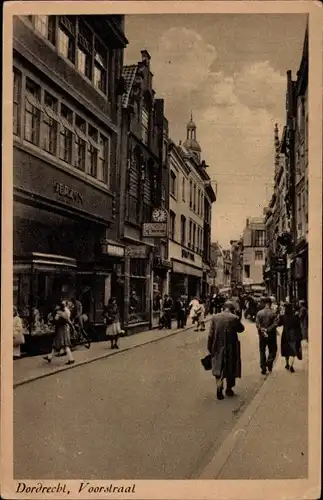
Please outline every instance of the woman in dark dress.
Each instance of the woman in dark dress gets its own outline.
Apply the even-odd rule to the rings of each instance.
[[[302,337],[300,320],[298,315],[294,314],[292,304],[288,303],[285,306],[285,310],[283,315],[279,317],[278,322],[278,326],[283,326],[283,330],[281,340],[281,353],[282,357],[285,357],[286,363],[285,368],[291,372],[291,373],[295,373],[294,366],[295,357],[297,357],[300,361],[302,358],[301,341]]]

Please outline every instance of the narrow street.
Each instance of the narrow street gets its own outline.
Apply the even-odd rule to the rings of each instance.
[[[209,324],[205,333],[189,329],[169,338],[104,359],[38,380],[16,388],[14,392],[14,477],[27,479],[42,478],[76,479],[82,477],[89,479],[111,478],[158,479],[195,479],[206,465],[234,426],[239,416],[261,387],[264,380],[259,371],[257,337],[255,325],[245,320],[246,331],[240,335],[242,354],[242,379],[237,381],[236,397],[220,402],[216,400],[215,382],[210,373],[203,370],[199,360],[206,354],[206,340]]]

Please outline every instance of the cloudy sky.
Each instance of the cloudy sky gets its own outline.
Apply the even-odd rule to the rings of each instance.
[[[247,216],[260,216],[271,195],[273,179],[274,147],[274,123],[278,123],[281,130],[285,122],[286,71],[291,69],[295,78],[300,62],[307,17],[300,15],[235,15],[231,14],[187,15],[126,15],[126,35],[129,41],[125,54],[125,64],[140,61],[140,50],[147,49],[151,56],[151,67],[154,75],[153,84],[157,96],[165,99],[166,113],[170,126],[170,136],[176,142],[186,138],[186,126],[192,110],[203,157],[209,166],[208,173],[217,186],[217,202],[213,205],[212,224],[212,238],[228,248],[230,240],[238,238],[242,232]]]

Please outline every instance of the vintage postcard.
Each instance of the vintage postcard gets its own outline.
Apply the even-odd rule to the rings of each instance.
[[[321,445],[322,239],[322,106],[323,14],[319,2],[293,1],[212,1],[8,2],[4,8],[3,83],[3,183],[2,200],[1,497],[5,499],[228,499],[314,499],[320,497]]]

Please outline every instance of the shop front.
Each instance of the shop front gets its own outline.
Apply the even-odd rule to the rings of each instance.
[[[125,245],[124,273],[124,328],[128,334],[133,334],[151,327],[152,320],[151,316],[152,310],[152,273],[152,262],[151,249],[146,245]]]
[[[111,263],[103,261],[101,245],[102,241],[110,232],[113,197],[104,188],[100,189],[25,152],[17,149],[14,153],[14,203],[13,207],[14,251],[13,267],[14,301],[29,333],[42,335],[49,330],[48,317],[62,300],[68,300],[74,297],[82,302],[83,308],[91,324],[101,321],[105,299],[106,280],[111,272]],[[46,168],[46,178],[43,172]]]
[[[180,295],[184,295],[188,297],[188,301],[197,296],[200,296],[201,292],[203,273],[202,268],[198,268],[182,262],[172,259],[173,266],[170,278],[170,293],[175,301]]]

